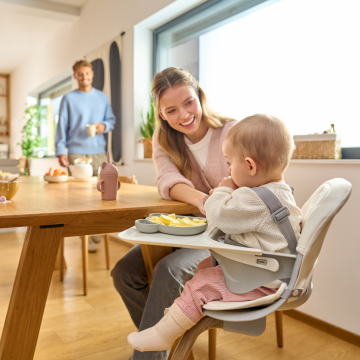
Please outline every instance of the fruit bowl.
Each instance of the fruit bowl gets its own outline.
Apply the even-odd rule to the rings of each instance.
[[[7,181],[0,181],[0,196],[5,196],[7,200],[11,200],[16,194],[20,186],[20,181],[15,181],[10,183]]]
[[[57,183],[66,182],[68,179],[68,175],[55,175],[57,176],[44,175],[44,181],[51,183]]]

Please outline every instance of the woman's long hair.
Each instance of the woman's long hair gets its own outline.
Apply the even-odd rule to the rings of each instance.
[[[235,120],[230,118],[225,117],[220,114],[213,111],[209,108],[207,97],[194,77],[187,71],[179,67],[170,67],[156,74],[153,80],[152,95],[155,103],[156,109],[157,130],[156,132],[157,140],[162,149],[168,154],[183,176],[190,180],[192,172],[191,163],[184,138],[184,134],[179,132],[171,127],[168,122],[162,119],[159,112],[160,102],[160,98],[165,90],[178,85],[187,85],[192,87],[198,96],[202,110],[202,121],[205,121],[209,128],[216,129],[224,126],[225,122]]]

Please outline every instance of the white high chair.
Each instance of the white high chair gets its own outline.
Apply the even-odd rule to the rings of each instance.
[[[226,302],[214,301],[204,305],[203,310],[206,315],[200,322],[184,334],[170,360],[181,360],[186,359],[196,339],[200,333],[208,329],[221,328],[228,331],[255,336],[259,336],[265,331],[266,323],[266,316],[274,312],[296,308],[305,303],[311,295],[312,289],[311,281],[315,265],[327,232],[334,217],[339,211],[349,198],[352,185],[344,179],[332,179],[322,184],[314,193],[304,205],[302,209],[303,213],[302,232],[296,248],[297,255],[275,253],[220,243],[216,240],[223,234],[217,229],[196,236],[186,237],[156,233],[152,234],[145,234],[138,232],[134,227],[119,234],[122,239],[135,243],[161,245],[194,248],[208,248],[223,270],[228,288],[235,293],[244,293],[277,279],[282,279],[284,282],[276,293],[253,301],[237,302]]]

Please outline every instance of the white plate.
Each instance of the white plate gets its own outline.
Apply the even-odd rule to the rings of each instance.
[[[52,176],[45,175],[44,177],[44,181],[46,181],[50,183],[55,183],[66,182],[68,179],[68,175],[64,175]]]

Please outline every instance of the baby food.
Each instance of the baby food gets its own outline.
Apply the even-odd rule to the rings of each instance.
[[[178,217],[177,218],[175,214],[162,214],[159,216],[154,216],[149,218],[148,220],[156,223],[174,227],[192,227],[201,226],[205,224],[206,224],[206,219],[198,218],[193,218],[191,219],[187,217]]]

